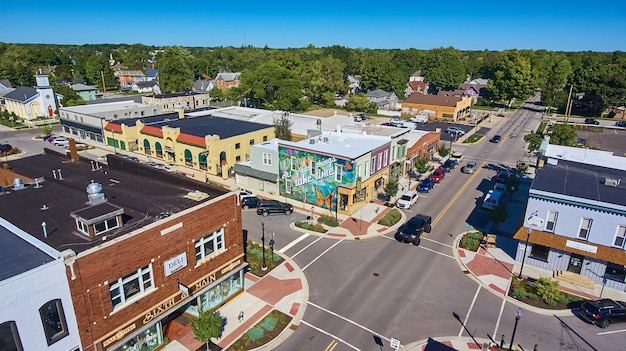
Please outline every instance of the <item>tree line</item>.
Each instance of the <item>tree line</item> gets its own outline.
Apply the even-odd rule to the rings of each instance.
[[[361,107],[368,102],[361,96],[350,96],[346,77],[350,75],[359,77],[363,89],[380,89],[393,92],[402,100],[411,73],[421,71],[425,81],[429,82],[431,93],[458,88],[467,78],[485,78],[489,80],[488,93],[483,103],[499,102],[509,105],[513,99],[524,100],[538,88],[542,90],[542,103],[565,112],[571,86],[575,98],[572,112],[585,115],[597,115],[607,107],[624,106],[626,97],[626,55],[622,52],[555,52],[544,50],[466,51],[451,47],[426,50],[349,48],[338,45],[319,48],[311,45],[303,48],[274,49],[266,47],[218,47],[210,48],[174,46],[158,47],[136,44],[92,44],[86,45],[10,44],[0,42],[0,79],[8,79],[14,86],[35,84],[34,76],[40,68],[53,67],[51,83],[58,79],[97,86],[99,89],[119,87],[109,63],[110,58],[130,69],[158,69],[161,91],[165,93],[188,91],[196,78],[204,75],[213,78],[220,72],[241,72],[239,87],[223,91],[211,91],[212,98],[239,100],[260,108],[294,111],[302,111],[317,107],[333,106],[337,95],[350,97],[351,107]]]

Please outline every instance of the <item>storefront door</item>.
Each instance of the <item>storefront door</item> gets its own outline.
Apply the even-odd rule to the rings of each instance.
[[[579,274],[580,274],[584,257],[584,256],[572,253],[570,257],[570,260],[567,271]]]

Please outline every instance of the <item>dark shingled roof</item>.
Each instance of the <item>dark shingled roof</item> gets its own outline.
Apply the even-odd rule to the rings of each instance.
[[[543,167],[537,170],[531,189],[547,192],[555,194],[564,195],[611,204],[626,206],[626,179],[622,179],[625,175],[624,171],[586,164],[562,160],[559,160],[557,165],[554,165],[546,163]],[[615,179],[621,179],[621,184],[617,187],[605,186],[604,182],[606,178]]]
[[[112,155],[107,155],[109,165],[94,171],[92,161],[81,159],[73,163],[64,155],[46,149],[45,154],[9,161],[10,171],[32,179],[44,177],[39,183],[42,187],[36,188],[35,184],[27,184],[23,190],[12,190],[8,193],[0,196],[0,208],[6,209],[1,215],[8,221],[59,251],[70,249],[80,252],[101,244],[105,238],[109,240],[129,233],[155,221],[164,216],[177,213],[227,193],[225,189],[219,188],[162,170],[158,170],[131,160]],[[106,207],[110,207],[113,212],[118,207],[124,209],[123,220],[124,226],[91,239],[77,231],[75,221],[70,215],[73,212],[91,216],[96,215]],[[109,204],[113,206],[99,206],[90,212],[86,189],[92,180],[102,185],[104,194]],[[185,197],[188,193],[198,190],[209,195],[207,199],[198,201]],[[47,224],[48,237],[44,239],[41,224],[44,220]],[[54,179],[53,169],[58,177],[59,169],[63,179]],[[49,208],[42,210],[43,204]]]
[[[273,128],[270,125],[221,117],[207,116],[196,117],[172,120],[153,123],[149,126],[160,128],[164,126],[168,126],[172,128],[180,128],[181,133],[201,137],[209,135],[217,135],[222,139],[224,139],[268,128]]]
[[[37,90],[31,87],[21,86],[20,86],[13,91],[5,95],[5,99],[7,99],[24,102],[31,98],[37,94],[38,94]]]

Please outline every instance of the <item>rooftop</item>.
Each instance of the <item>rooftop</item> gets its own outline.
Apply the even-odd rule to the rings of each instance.
[[[8,189],[0,198],[0,208],[17,210],[2,211],[4,218],[26,232],[59,251],[70,249],[81,252],[107,241],[127,234],[159,219],[182,211],[227,193],[224,189],[218,188],[161,170],[113,155],[107,155],[109,165],[101,165],[100,169],[91,161],[81,159],[73,163],[64,155],[45,149],[45,154],[9,161],[10,171],[21,176],[35,180],[35,184],[24,181],[24,188],[20,190]],[[75,220],[69,215],[73,212],[78,215],[97,215],[102,211],[118,211],[123,208],[123,226],[91,239],[77,231]],[[96,205],[89,205],[86,189],[93,182],[101,184],[107,201]],[[208,197],[193,197],[188,194],[198,191],[205,193]],[[43,236],[42,221],[46,223],[47,239]]]
[[[161,128],[165,126],[172,128],[180,128],[181,133],[196,136],[203,137],[209,135],[217,135],[224,139],[248,133],[273,127],[270,125],[227,118],[208,116],[202,117],[176,119],[166,121],[156,122],[149,125],[152,127]]]
[[[598,205],[607,204],[622,206],[626,206],[626,183],[624,177],[626,173],[622,171],[590,164],[586,164],[563,160],[557,160],[553,159],[545,164],[542,168],[537,169],[530,191],[531,194],[544,195],[556,194],[568,197],[572,200],[579,199],[584,199],[590,203],[594,203]],[[612,179],[621,180],[619,186],[609,186],[604,184],[606,179]]]
[[[58,257],[52,248],[46,248],[45,244],[33,240],[29,240],[29,235],[0,217],[0,241],[3,245],[0,245],[0,264],[3,268],[0,271],[0,282],[50,262]]]
[[[131,99],[126,99],[126,100],[110,102],[101,102],[104,100],[96,100],[101,103],[94,104],[65,107],[61,107],[60,110],[82,114],[91,115],[95,115],[99,113],[105,113],[113,111],[126,110],[133,108],[142,108],[150,106],[144,104],[135,102]]]
[[[326,154],[338,156],[343,158],[356,159],[362,155],[377,149],[390,143],[390,138],[381,136],[364,135],[330,132],[324,132],[323,134],[296,142],[280,141],[278,146],[309,150]]]

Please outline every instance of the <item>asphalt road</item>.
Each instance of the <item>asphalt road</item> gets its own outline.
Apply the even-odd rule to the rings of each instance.
[[[289,246],[284,252],[303,269],[309,283],[310,293],[305,315],[296,332],[275,350],[389,350],[389,340],[393,337],[405,344],[430,337],[461,336],[491,337],[498,342],[503,334],[509,342],[518,307],[493,292],[483,288],[463,273],[454,259],[451,245],[456,235],[466,230],[467,223],[478,228],[489,223],[479,204],[483,195],[493,184],[491,180],[498,170],[514,166],[517,161],[529,157],[524,148],[523,136],[536,127],[541,115],[531,107],[512,114],[493,128],[482,130],[489,138],[497,133],[503,136],[501,144],[492,144],[486,140],[470,147],[454,144],[465,154],[465,160],[477,160],[482,167],[473,175],[463,174],[456,168],[428,194],[421,194],[417,203],[407,214],[424,213],[433,216],[434,223],[432,232],[423,238],[419,247],[397,242],[392,235],[358,241],[324,238],[293,231],[287,225],[295,218],[272,216],[266,219],[265,234],[276,232],[276,251]],[[537,344],[540,350],[617,350],[625,334],[619,325],[612,325],[607,331],[587,324],[574,316],[558,317],[524,310],[514,339],[528,350]],[[261,232],[260,217],[250,210],[243,213],[244,228],[248,228],[253,240],[260,241]]]

